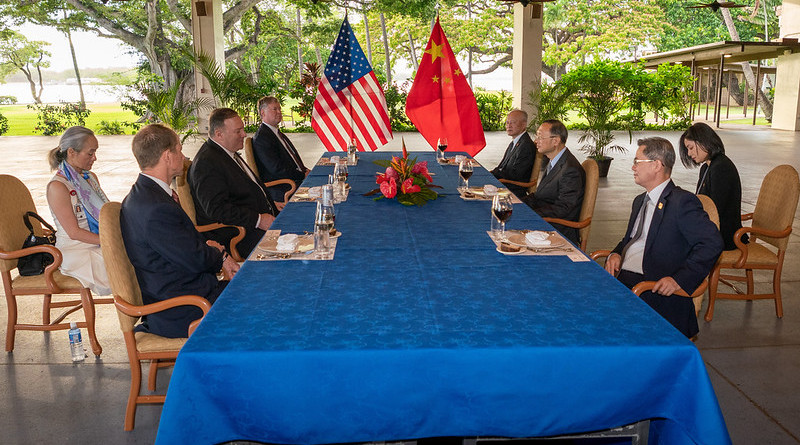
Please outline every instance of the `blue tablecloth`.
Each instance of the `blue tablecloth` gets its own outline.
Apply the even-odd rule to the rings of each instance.
[[[457,167],[436,165],[432,153],[410,153],[427,161],[444,196],[421,207],[406,207],[393,200],[376,201],[361,194],[376,188],[374,159],[387,158],[389,152],[362,153],[358,166],[350,168],[350,199],[336,206],[336,225],[342,233],[333,261],[247,261],[180,353],[172,375],[156,441],[160,444],[215,443],[240,439],[279,443],[311,444],[395,440],[437,436],[494,436],[527,437],[593,431],[650,419],[652,443],[728,444],[730,439],[702,359],[694,345],[594,262],[573,262],[562,256],[503,256],[485,233],[490,223],[489,202],[465,202],[456,194]],[[290,203],[272,225],[285,233],[311,230],[315,203]],[[515,205],[509,228],[547,229],[551,228],[525,205]],[[303,185],[323,184],[331,167],[316,167]],[[476,168],[470,184],[499,184],[485,169]]]

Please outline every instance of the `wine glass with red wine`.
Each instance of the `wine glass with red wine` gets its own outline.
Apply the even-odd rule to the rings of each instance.
[[[459,165],[459,175],[463,181],[463,190],[467,191],[469,188],[469,184],[468,182],[473,173],[473,167],[470,159],[464,159]]]
[[[440,137],[437,142],[437,148],[438,160],[440,161],[444,161],[445,159],[445,152],[448,146],[447,138],[445,137]]]
[[[492,212],[501,224],[500,240],[505,240],[505,230],[506,222],[511,216],[513,208],[511,197],[509,194],[498,194],[493,197],[492,204]]]

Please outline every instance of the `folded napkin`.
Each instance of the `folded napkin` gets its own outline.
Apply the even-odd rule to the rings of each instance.
[[[532,247],[541,247],[550,246],[551,242],[549,239],[549,233],[541,231],[531,231],[526,234],[525,237],[526,244]]]
[[[308,190],[308,196],[309,198],[314,199],[321,197],[322,190],[322,186],[316,186],[314,187],[310,187]]]
[[[294,234],[284,234],[277,239],[276,250],[280,252],[295,252],[297,248],[298,240],[298,235]]]
[[[332,156],[330,159],[330,163],[333,164],[335,164],[339,162],[340,158],[339,156]]]
[[[457,155],[454,157],[455,163],[460,164],[462,161],[466,160],[466,156],[462,155]]]
[[[499,189],[495,186],[490,184],[486,184],[483,188],[483,193],[487,196],[492,196],[497,195]]]

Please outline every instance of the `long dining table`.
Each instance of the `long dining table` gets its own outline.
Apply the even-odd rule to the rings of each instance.
[[[363,195],[376,188],[375,175],[384,169],[371,162],[400,153],[361,153],[358,164],[349,168],[350,191],[346,201],[336,205],[336,226],[340,232],[333,260],[247,260],[180,352],[171,377],[157,436],[157,444],[210,444],[240,439],[289,445],[404,440],[442,436],[540,437],[603,430],[650,419],[650,444],[728,444],[731,440],[698,348],[593,261],[575,261],[563,255],[501,255],[489,235],[490,201],[464,201],[457,192],[458,167],[436,163],[433,152],[409,152],[420,161],[427,161],[441,197],[419,207]],[[313,230],[314,202],[292,202],[277,216],[272,228],[288,234]],[[511,229],[553,230],[524,204],[516,204],[507,226]],[[333,167],[318,164],[303,183],[304,187],[325,184]],[[500,184],[486,169],[476,166],[469,185]]]

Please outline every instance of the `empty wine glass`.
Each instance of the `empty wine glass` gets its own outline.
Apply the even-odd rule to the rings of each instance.
[[[511,198],[509,194],[498,194],[493,197],[492,204],[492,213],[497,220],[499,220],[501,225],[500,234],[500,240],[506,240],[505,231],[506,221],[510,218],[513,210],[513,206]]]
[[[446,137],[440,137],[437,141],[437,160],[442,161],[446,160],[445,159],[445,152],[448,146],[448,142]]]
[[[459,165],[459,175],[463,181],[463,190],[466,191],[469,189],[469,184],[468,182],[473,173],[473,167],[470,159],[464,159]]]

